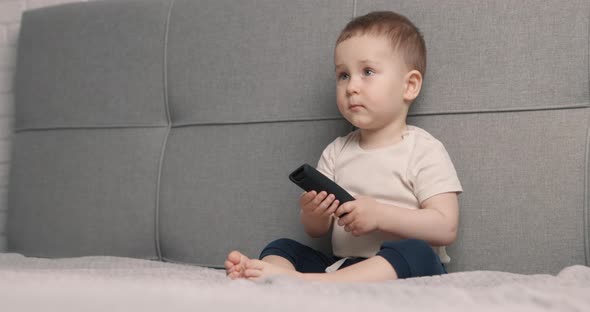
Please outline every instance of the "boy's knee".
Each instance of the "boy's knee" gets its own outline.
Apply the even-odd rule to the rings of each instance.
[[[381,249],[391,249],[403,255],[412,255],[412,258],[424,259],[425,260],[431,259],[432,262],[436,262],[440,261],[438,256],[430,245],[426,242],[422,240],[414,239],[405,239],[407,240],[395,241],[390,241],[382,243]]]
[[[273,241],[268,244],[265,248],[265,249],[269,248],[286,249],[291,249],[299,247],[301,244],[294,240],[287,238],[281,238]]]
[[[262,259],[267,256],[272,255],[280,256],[288,260],[294,264],[296,260],[296,256],[300,253],[299,251],[303,245],[297,241],[287,238],[282,238],[273,241],[268,244],[261,252],[259,259]]]
[[[444,274],[445,273],[439,258],[431,246],[423,240],[411,239],[405,240],[384,242],[378,254],[390,262],[396,271],[399,278],[403,278]]]
[[[407,240],[395,241],[388,241],[383,243],[381,248],[392,248],[398,250],[411,250],[416,253],[419,253],[424,256],[435,255],[434,251],[428,243],[423,240],[413,239],[405,239]]]

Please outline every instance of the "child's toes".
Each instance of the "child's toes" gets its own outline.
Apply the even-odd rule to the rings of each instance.
[[[241,260],[242,254],[239,252],[234,250],[228,254],[227,261],[228,261],[234,264],[239,264]]]
[[[226,276],[229,278],[233,280],[240,278],[240,274],[237,272],[234,272],[230,273]]]
[[[224,268],[225,266],[226,271],[228,271],[234,267],[235,265],[235,264],[228,260],[227,259],[224,263]]]

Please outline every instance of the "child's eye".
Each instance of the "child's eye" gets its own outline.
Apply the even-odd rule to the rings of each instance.
[[[376,73],[375,72],[375,71],[369,68],[365,69],[364,70],[364,74],[367,76],[371,76]]]
[[[350,76],[346,73],[340,73],[337,76],[339,81],[340,80],[347,80],[349,77]]]

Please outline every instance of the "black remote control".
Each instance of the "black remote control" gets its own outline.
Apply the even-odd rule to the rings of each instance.
[[[346,202],[356,200],[352,196],[341,187],[330,179],[314,168],[306,163],[298,168],[289,175],[290,180],[306,191],[315,191],[319,194],[322,190],[329,194],[333,194],[340,203],[340,205]],[[344,214],[339,217],[342,217],[347,214]]]

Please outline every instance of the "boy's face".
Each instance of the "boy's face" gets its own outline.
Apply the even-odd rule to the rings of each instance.
[[[343,116],[356,127],[361,129],[376,130],[386,127],[396,121],[405,121],[409,105],[404,99],[404,76],[408,71],[402,56],[393,49],[389,40],[383,36],[369,35],[357,35],[345,40],[336,46],[334,55],[337,84],[337,101],[338,107]]]

